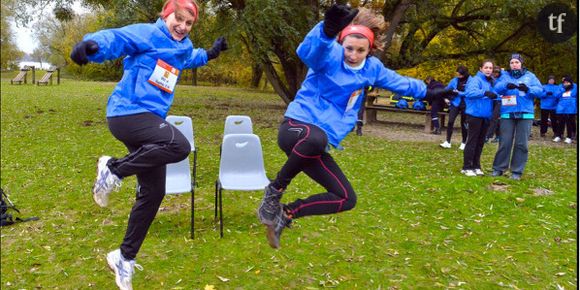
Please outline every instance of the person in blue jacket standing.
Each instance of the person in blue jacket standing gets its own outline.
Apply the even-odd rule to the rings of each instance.
[[[267,239],[271,247],[279,248],[281,232],[295,219],[313,215],[333,214],[354,208],[357,197],[350,183],[329,152],[331,146],[340,149],[340,143],[355,126],[358,112],[363,104],[361,96],[365,88],[369,86],[385,89],[406,96],[413,96],[418,99],[443,98],[449,91],[444,89],[428,90],[422,81],[402,76],[384,66],[379,59],[370,55],[372,50],[382,49],[381,33],[384,29],[384,18],[364,8],[359,11],[346,6],[335,4],[326,11],[323,22],[318,23],[307,35],[297,49],[297,54],[309,68],[307,75],[295,97],[288,107],[278,132],[278,145],[289,157],[273,181],[265,188],[264,197],[257,211],[259,221],[266,226]],[[303,172],[325,188],[325,192],[317,194],[285,204],[280,203],[283,193],[296,175]]]
[[[534,99],[542,95],[543,91],[542,85],[535,75],[523,66],[523,59],[520,54],[514,53],[510,59],[510,70],[496,83],[495,88],[496,92],[501,95],[500,138],[498,149],[494,159],[492,176],[502,176],[508,168],[512,171],[511,179],[520,180],[528,159],[528,140],[534,118]]]
[[[492,74],[494,66],[492,60],[484,60],[481,64],[479,70],[474,77],[470,78],[466,85],[465,92],[467,134],[467,139],[464,151],[464,161],[462,173],[468,176],[482,176],[484,173],[481,168],[480,160],[483,148],[485,143],[485,139],[492,114],[493,108],[493,100],[497,98],[497,94],[495,93],[493,88],[494,80]]]
[[[450,100],[449,109],[449,116],[445,142],[441,143],[440,147],[448,149],[451,148],[451,139],[453,132],[453,127],[458,114],[460,117],[461,139],[462,139],[459,149],[464,151],[467,135],[467,130],[465,124],[465,86],[470,78],[468,68],[460,64],[457,68],[456,72],[457,76],[449,82],[447,89],[452,89],[458,94]]]
[[[570,76],[565,76],[562,83],[562,87],[557,96],[557,103],[555,113],[558,120],[558,130],[556,138],[562,139],[564,130],[568,132],[564,143],[571,144],[576,137],[576,119],[577,109],[578,89],[576,84],[575,84]],[[559,142],[561,140],[554,140],[555,142]]]
[[[120,186],[122,179],[129,176],[136,175],[139,186],[135,203],[131,211],[125,236],[119,248],[107,254],[106,259],[109,266],[114,272],[117,286],[121,289],[131,289],[136,256],[165,195],[166,164],[178,162],[186,158],[190,152],[190,143],[177,129],[164,120],[173,101],[176,83],[182,70],[206,65],[208,61],[217,57],[221,51],[227,49],[227,43],[223,37],[218,38],[210,50],[194,48],[188,36],[199,15],[197,3],[193,0],[166,0],[159,18],[154,24],[136,24],[114,29],[107,29],[85,35],[82,41],[75,45],[70,58],[79,65],[84,65],[90,61],[99,63],[124,56],[124,75],[108,99],[106,115],[109,128],[114,137],[125,144],[129,153],[120,159],[104,155],[98,159],[96,180],[93,187],[93,199],[99,206],[104,207],[108,205],[110,193]]]
[[[552,130],[554,134],[554,138],[556,138],[556,132],[558,125],[555,111],[558,100],[558,94],[560,93],[561,87],[555,84],[555,78],[552,74],[548,78],[548,83],[543,86],[543,92],[541,96],[540,105],[541,112],[540,135],[541,137],[545,137],[548,129],[548,120],[550,120]]]
[[[491,143],[495,143],[499,142],[499,129],[500,131],[499,125],[501,106],[501,98],[499,95],[498,98],[493,101],[493,110],[492,115],[486,136],[486,143],[491,139],[492,139]],[[500,66],[495,65],[493,71],[492,75],[494,79],[494,83],[497,83],[502,77],[505,73]],[[494,137],[495,134],[495,139]]]

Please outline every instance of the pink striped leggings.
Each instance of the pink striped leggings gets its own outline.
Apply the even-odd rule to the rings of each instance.
[[[279,127],[278,145],[287,155],[288,159],[279,172],[276,179],[270,184],[275,188],[284,190],[298,173],[303,172],[326,189],[327,192],[312,195],[304,199],[298,199],[288,204],[287,207],[295,218],[313,215],[320,215],[336,213],[354,208],[357,197],[350,183],[332,157],[326,150],[328,139],[325,132],[317,126],[287,118]]]

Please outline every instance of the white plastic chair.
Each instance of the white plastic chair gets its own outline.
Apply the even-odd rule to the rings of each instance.
[[[230,134],[253,134],[252,120],[249,116],[241,115],[231,115],[226,117],[224,128],[224,136]]]
[[[215,185],[215,219],[217,219],[219,205],[220,231],[220,237],[223,237],[222,189],[244,191],[263,190],[270,182],[266,175],[265,171],[261,145],[259,137],[253,134],[228,134],[223,137],[221,152],[221,156],[219,168],[219,175]]]
[[[166,194],[170,194],[191,192],[191,238],[194,239],[194,205],[195,201],[194,196],[196,181],[196,174],[197,152],[194,141],[194,132],[191,118],[186,116],[175,116],[171,115],[166,117],[166,121],[177,128],[187,139],[189,141],[193,155],[193,173],[190,169],[190,161],[189,156],[185,159],[176,163],[167,164],[166,169]]]

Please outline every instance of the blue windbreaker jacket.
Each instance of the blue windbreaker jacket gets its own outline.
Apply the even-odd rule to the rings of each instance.
[[[507,70],[495,85],[495,91],[504,97],[515,96],[516,101],[516,105],[510,106],[501,105],[501,115],[517,112],[534,114],[534,97],[540,97],[543,93],[543,88],[540,82],[532,72],[528,71],[519,78],[514,78]],[[517,89],[507,89],[507,83],[512,83],[517,85],[524,83],[530,90],[526,93]]]
[[[485,75],[480,71],[478,71],[475,76],[471,77],[466,84],[465,93],[466,110],[466,114],[479,118],[490,119],[492,115],[493,107],[493,100],[485,96],[484,93],[487,91],[496,92],[493,89],[493,84],[487,80]]]
[[[465,99],[465,91],[459,91],[458,95],[453,98],[450,103],[451,105],[455,107],[459,107],[461,102],[461,99]],[[450,89],[457,90],[457,88],[459,83],[459,79],[460,78],[456,77],[451,80],[446,88],[446,89]],[[468,76],[467,83],[471,77],[472,76]]]
[[[558,102],[558,96],[561,92],[562,87],[558,85],[552,84],[547,84],[543,86],[543,92],[540,98],[541,98],[540,103],[540,108],[546,110],[555,110]],[[552,95],[547,95],[548,91],[552,93]]]
[[[85,35],[84,40],[94,40],[100,48],[97,53],[88,57],[90,61],[100,63],[106,60],[110,60],[127,55],[124,59],[124,71],[122,79],[117,85],[109,98],[107,106],[107,117],[123,116],[146,112],[151,112],[165,119],[173,100],[174,94],[162,90],[148,82],[159,59],[181,71],[185,69],[198,67],[207,64],[207,52],[203,49],[194,49],[191,40],[187,37],[180,41],[174,41],[164,21],[160,18],[153,24],[136,24],[114,29],[108,29]]]
[[[561,89],[558,95],[558,101],[556,109],[556,114],[577,114],[577,106],[578,92],[578,88],[576,84],[573,84],[573,87],[568,95],[564,90],[562,86],[560,86]]]
[[[348,68],[344,61],[344,49],[334,38],[327,37],[323,32],[323,23],[319,22],[307,35],[297,49],[297,54],[309,68],[308,72],[295,98],[288,106],[285,117],[291,118],[318,126],[326,132],[330,144],[337,147],[355,125],[357,120],[357,113],[362,105],[362,95],[366,87],[370,86],[383,88],[401,95],[412,96],[418,99],[424,98],[426,93],[426,86],[422,81],[402,76],[387,68],[375,57],[368,57],[362,69],[355,71]]]

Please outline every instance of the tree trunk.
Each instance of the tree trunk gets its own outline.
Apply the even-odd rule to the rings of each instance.
[[[195,69],[192,69],[192,84],[193,86],[197,86],[197,68],[193,68]]]
[[[255,65],[252,65],[252,71],[251,84],[250,84],[252,88],[258,88],[264,71],[261,65],[257,64],[253,64]]]

